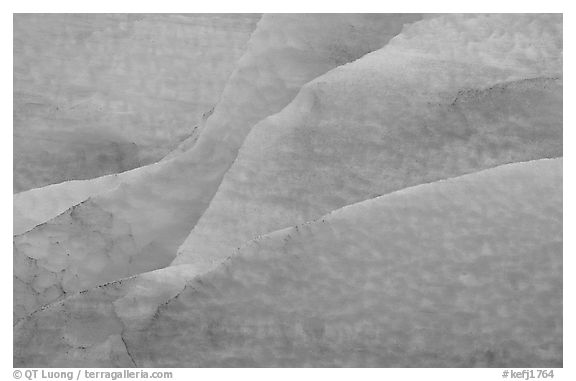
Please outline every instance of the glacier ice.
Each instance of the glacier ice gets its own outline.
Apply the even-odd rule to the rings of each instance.
[[[15,326],[15,366],[117,366],[159,367],[186,366],[313,366],[470,367],[562,367],[562,159],[545,159],[511,164],[450,179],[404,189],[374,199],[347,206],[311,222],[268,234],[245,244],[233,257],[211,272],[194,277],[187,265],[173,266],[78,293],[38,311]]]
[[[337,65],[356,58],[383,45],[400,30],[403,24],[418,20],[420,15],[267,15],[261,20],[259,29],[252,35],[249,48],[226,88],[215,117],[220,120],[210,122],[209,135],[214,139],[205,139],[208,146],[218,144],[219,139],[230,139],[233,134],[238,135],[231,144],[234,152],[254,123],[268,115],[278,111],[290,101],[301,85]],[[21,234],[35,226],[45,222],[91,196],[97,195],[116,186],[102,187],[102,180],[88,180],[82,185],[74,184],[68,189],[68,183],[58,184],[59,188],[44,187],[29,193],[23,193],[14,198],[15,226],[24,226],[14,234]],[[211,116],[214,110],[210,109],[204,113],[192,135],[186,139],[163,159],[170,159],[187,150],[196,142],[206,123],[205,116]],[[119,182],[133,182],[133,170],[119,175]],[[33,203],[44,213],[29,215],[28,203]],[[54,192],[58,196],[58,208],[50,201],[55,197]],[[232,134],[227,129],[237,131]],[[173,165],[165,170],[173,170]],[[143,167],[136,172],[145,171]],[[349,36],[349,31],[356,31]],[[242,101],[242,106],[235,104]]]
[[[562,64],[559,58],[560,18],[556,16],[551,24],[546,16],[473,16],[451,15],[413,23],[385,47],[350,64],[337,68],[305,85],[293,102],[279,113],[260,122],[251,130],[233,166],[227,173],[210,205],[179,250],[175,264],[190,263],[206,271],[216,266],[244,242],[259,235],[313,219],[339,207],[409,186],[455,176],[511,162],[562,156]],[[509,48],[507,40],[521,45],[530,42],[541,48],[536,54],[519,51],[515,65],[496,60]],[[518,20],[532,27],[509,30],[510,23]],[[493,38],[482,39],[485,32],[481,26],[490,28]],[[464,54],[470,40],[479,40],[468,54]],[[447,66],[443,63],[451,58],[459,52],[457,62]],[[457,39],[447,30],[457,32],[461,38]]]
[[[87,14],[15,14],[14,19],[14,192],[74,179],[85,179],[126,170],[156,161],[190,133],[203,112],[216,104],[227,79],[234,68],[260,15],[200,14]]]
[[[104,15],[52,15],[52,20],[72,20],[65,32],[41,21],[28,32],[32,42],[55,36],[35,54],[17,38],[18,59],[46,57],[47,67],[35,71],[26,91],[43,92],[52,70],[65,79],[73,66],[107,53],[81,45],[111,50],[133,45],[110,63],[120,76],[128,64],[141,91],[142,121],[127,124],[124,137],[138,142],[136,152],[98,118],[77,128],[61,120],[93,117],[96,106],[112,111],[118,94],[114,92],[47,118],[40,107],[34,117],[44,128],[79,148],[42,162],[51,171],[72,173],[52,164],[80,155],[83,166],[99,153],[134,169],[108,175],[80,171],[90,179],[63,182],[14,194],[13,360],[16,367],[183,367],[336,367],[562,367],[562,15],[547,14],[396,15],[392,14],[281,14],[273,15]],[[188,46],[185,63],[223,61],[216,65],[185,68],[175,59],[167,73],[156,70],[168,57],[155,57],[164,51],[150,38]],[[169,116],[157,112],[172,89],[187,100]],[[15,107],[15,118],[27,119],[35,101],[15,91],[15,106],[22,100],[31,104]],[[160,83],[184,72],[197,74],[196,80],[165,87]],[[49,61],[64,51],[78,59],[64,64],[60,73]],[[41,140],[31,140],[28,150],[51,153],[55,146]],[[89,67],[78,70],[78,78],[102,73]],[[128,164],[145,147],[147,159]],[[189,96],[195,84],[202,89],[196,96]],[[105,120],[121,122],[127,117],[119,115]],[[32,178],[35,174],[18,169],[19,175]],[[21,79],[30,74],[18,69],[14,72]],[[105,31],[89,31],[106,22]],[[186,134],[175,124],[186,122]],[[49,102],[69,102],[56,96]],[[169,121],[153,127],[149,121]]]
[[[224,89],[220,101],[191,149],[171,159],[125,173],[118,186],[112,190],[96,195],[69,209],[53,219],[15,238],[14,250],[15,262],[21,263],[14,275],[14,283],[18,286],[15,317],[19,318],[41,306],[37,301],[55,300],[69,293],[116,278],[164,267],[174,259],[177,249],[206,208],[251,127],[262,118],[278,111],[288,103],[303,84],[333,67],[355,59],[383,45],[400,31],[404,23],[420,19],[419,15],[282,15],[264,15],[248,42],[247,49]],[[62,276],[52,278],[50,297],[38,298],[31,289],[29,276],[42,272],[50,272],[56,267]],[[88,255],[96,265],[85,263]],[[105,226],[99,227],[104,219]]]

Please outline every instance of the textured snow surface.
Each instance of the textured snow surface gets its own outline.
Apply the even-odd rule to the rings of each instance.
[[[380,366],[457,367],[480,366],[511,367],[562,367],[562,159],[542,160],[511,164],[454,178],[408,188],[339,209],[312,222],[271,233],[248,243],[212,272],[195,277],[190,265],[175,266],[104,285],[69,297],[36,312],[16,325],[14,336],[14,366],[22,366],[240,366]]]
[[[226,83],[245,47],[260,15],[196,14],[177,15],[161,14],[86,14],[16,14],[14,21],[14,192],[74,179],[85,179],[126,170],[158,160],[190,134],[204,112],[215,106]]]
[[[420,15],[356,15],[352,14],[326,15],[284,15],[263,15],[251,37],[244,54],[230,78],[212,115],[208,117],[197,141],[192,148],[170,159],[120,175],[120,184],[114,189],[92,197],[87,201],[72,207],[53,219],[15,238],[14,261],[19,264],[15,269],[15,317],[19,318],[66,293],[81,290],[116,278],[164,267],[174,259],[177,250],[206,208],[235,157],[240,146],[253,125],[263,118],[279,111],[290,102],[303,84],[337,66],[356,59],[383,46],[400,31],[405,23],[420,20]],[[50,288],[37,291],[32,284],[38,276],[50,279]],[[55,268],[59,276],[52,276]]]
[[[503,15],[473,16],[451,15],[411,24],[385,47],[350,64],[337,68],[305,85],[292,103],[281,112],[258,123],[245,141],[236,161],[225,177],[209,207],[180,249],[175,264],[190,263],[204,271],[212,268],[244,242],[259,235],[316,218],[336,208],[409,186],[472,172],[505,163],[562,156],[562,76],[560,16]],[[531,50],[513,51],[528,44],[535,47]]]

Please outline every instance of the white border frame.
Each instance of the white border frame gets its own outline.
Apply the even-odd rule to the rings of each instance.
[[[0,232],[4,249],[2,257],[1,299],[7,307],[1,315],[1,330],[2,334],[0,379],[11,380],[13,375],[12,337],[12,267],[12,200],[12,131],[7,127],[12,125],[13,118],[12,107],[12,71],[13,13],[166,13],[170,12],[189,13],[333,13],[369,13],[417,12],[436,13],[440,12],[545,13],[564,13],[564,46],[565,68],[576,67],[573,55],[574,18],[568,1],[544,0],[528,1],[481,0],[474,3],[454,0],[414,1],[396,1],[392,2],[363,0],[331,1],[292,0],[283,2],[274,2],[270,0],[211,0],[207,1],[157,0],[122,1],[118,0],[95,0],[91,2],[82,2],[78,0],[6,1],[1,6],[0,33],[2,44],[2,120],[4,127],[0,129],[2,181],[1,206],[2,215]],[[459,380],[502,380],[502,369],[340,369],[178,369],[172,369],[175,380],[190,380],[203,376],[213,380],[248,377],[252,380],[284,380],[329,378],[333,380],[347,380],[354,376],[369,380]],[[564,277],[564,369],[555,369],[555,380],[576,380],[574,361],[574,325],[576,318],[574,311],[574,279],[570,274],[575,270],[573,257],[576,253],[574,211],[575,203],[571,197],[565,197],[564,206]],[[576,167],[570,151],[574,146],[574,119],[571,107],[564,107],[564,166],[564,195],[576,195],[576,188],[572,170]],[[573,89],[573,76],[569,68],[563,77],[567,89]],[[573,98],[565,91],[564,104],[572,104]]]

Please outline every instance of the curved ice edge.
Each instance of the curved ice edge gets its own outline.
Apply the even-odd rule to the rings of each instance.
[[[13,194],[13,198],[30,192],[50,192],[51,188],[61,186],[71,183],[94,182],[109,177],[118,177],[118,183],[112,186],[93,193],[91,192],[89,197],[95,197],[112,191],[125,182],[124,176],[128,176],[131,171],[135,173],[142,169],[151,167],[157,164],[163,164],[178,157],[192,149],[196,143],[196,142],[187,150],[171,155],[178,150],[179,145],[175,146],[172,151],[168,152],[165,156],[152,163],[147,164],[121,172],[113,173],[92,178],[86,179],[73,179],[26,190]],[[279,114],[284,108],[289,106],[293,100],[305,86],[313,84],[318,79],[332,72],[337,72],[343,68],[383,49],[393,40],[404,31],[407,26],[423,21],[423,19],[404,23],[400,32],[389,40],[382,46],[366,53],[350,62],[346,62],[331,69],[311,79],[302,85],[291,101],[278,111]],[[22,231],[17,234],[12,234],[15,236],[31,231],[36,227],[52,220],[78,204],[71,204],[67,208],[51,217],[43,218],[44,221],[34,223],[34,226],[27,227]],[[262,16],[257,22],[255,27],[246,43],[246,51],[251,42],[253,36],[262,20]],[[252,128],[262,121],[277,114],[273,113],[264,117],[253,125]],[[427,19],[441,16],[443,14],[431,14]],[[222,93],[220,97],[213,108],[216,109],[221,101]],[[203,131],[203,127],[198,133],[196,137],[198,139]],[[232,74],[238,69],[237,65],[235,69],[228,77],[228,82]],[[237,159],[237,154],[229,167],[230,168]],[[244,57],[245,53],[239,59],[237,63]],[[239,152],[241,147],[236,150]]]
[[[127,277],[104,283],[100,285],[68,294],[63,298],[42,306],[28,315],[19,319],[13,326],[14,329],[37,313],[49,309],[53,308],[63,303],[69,298],[74,297],[92,290],[109,286],[120,285],[124,282],[132,280],[142,276],[152,276],[156,273],[167,271],[174,271],[179,272],[184,271],[187,266],[191,270],[187,273],[191,276],[183,280],[182,289],[176,293],[176,296],[191,282],[195,281],[198,277],[206,275],[218,270],[221,266],[235,258],[241,250],[262,240],[272,239],[277,236],[282,236],[289,232],[310,224],[318,222],[323,222],[328,216],[337,216],[345,212],[351,208],[362,204],[365,206],[394,195],[416,192],[422,188],[426,189],[441,184],[456,182],[462,179],[470,178],[488,172],[502,170],[509,167],[524,166],[528,166],[534,163],[540,163],[554,161],[562,161],[563,156],[508,163],[458,176],[441,179],[404,188],[381,195],[370,198],[335,209],[317,218],[295,225],[290,226],[259,235],[245,242],[237,248],[231,254],[208,270],[203,272],[195,270],[196,266],[192,264],[183,264],[171,265],[151,271],[135,274]]]
[[[256,242],[261,239],[267,239],[277,235],[281,235],[291,230],[296,230],[297,228],[318,222],[323,222],[329,216],[342,214],[348,209],[363,204],[369,204],[393,195],[416,192],[421,188],[425,189],[440,184],[454,182],[464,178],[473,177],[478,174],[486,173],[491,171],[519,165],[524,166],[529,165],[532,163],[562,160],[564,156],[552,157],[536,159],[525,161],[512,162],[460,175],[422,183],[416,185],[410,186],[362,200],[333,210],[317,218],[298,224],[289,226],[258,235],[251,239],[246,241],[238,248],[234,250],[235,253],[247,246]],[[223,262],[233,257],[235,255],[229,255]],[[184,264],[178,264],[174,266],[180,266]],[[211,270],[205,273],[213,271]]]

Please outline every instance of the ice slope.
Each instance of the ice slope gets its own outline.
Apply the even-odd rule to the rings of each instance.
[[[20,235],[46,223],[50,220],[94,196],[112,190],[122,183],[128,181],[132,181],[140,176],[142,176],[158,167],[158,162],[149,165],[136,168],[122,173],[103,176],[88,180],[74,180],[21,192],[13,195],[13,235]]]
[[[75,206],[91,197],[113,189],[121,183],[128,181],[144,173],[157,163],[136,168],[122,173],[103,176],[85,181],[78,180],[65,182],[18,193],[13,196],[13,235],[20,235],[49,220],[64,212],[69,208]],[[199,124],[195,126],[190,136],[182,141],[178,146],[162,159],[162,161],[172,159],[191,148],[196,142],[205,124],[207,117],[212,114],[212,109],[203,114]]]
[[[295,15],[265,15],[260,21],[248,44],[246,52],[228,82],[217,106],[192,149],[171,159],[149,167],[119,185],[115,190],[95,196],[28,232],[15,238],[14,262],[20,264],[15,270],[15,318],[19,318],[48,302],[69,293],[125,276],[166,266],[174,259],[177,249],[206,208],[225,173],[235,158],[239,147],[252,126],[261,119],[282,109],[293,97],[303,84],[334,67],[355,59],[384,45],[401,30],[404,23],[419,19],[420,15],[375,15],[333,14]],[[39,291],[32,285],[37,276],[47,280]]]
[[[403,23],[419,19],[420,15],[267,15],[262,22],[259,31],[252,37],[251,48],[245,55],[244,59],[227,88],[227,93],[218,109],[220,122],[211,122],[212,138],[218,140],[219,135],[226,134],[222,130],[232,128],[244,135],[253,124],[262,118],[277,111],[289,102],[302,84],[341,62],[347,57],[353,58],[380,47],[391,37],[400,30]],[[14,199],[15,216],[23,215],[37,224],[43,223],[66,210],[52,207],[52,203],[42,201],[52,199],[51,189],[47,189],[48,194],[45,198],[42,190],[27,196],[34,199],[35,204],[39,205],[44,202],[40,209],[47,211],[42,218],[31,219],[27,215],[26,205],[20,205],[18,199]],[[195,143],[209,116],[214,112],[211,108],[203,114],[201,123],[194,128],[190,137],[186,138],[166,159],[170,159],[187,150]],[[58,205],[75,206],[81,197],[72,190],[60,192]],[[103,189],[96,185],[93,191],[82,193],[83,199],[99,194]],[[88,180],[81,188],[90,190],[92,180]],[[246,107],[239,109],[233,104],[241,101]],[[214,145],[213,139],[208,139],[207,145]],[[341,35],[346,31],[350,33],[348,37]],[[241,127],[234,127],[237,123]]]
[[[210,270],[244,242],[259,235],[313,219],[342,206],[417,184],[460,175],[511,162],[562,156],[562,43],[561,16],[537,15],[502,15],[474,16],[451,15],[411,24],[385,47],[350,64],[337,68],[305,85],[292,103],[279,113],[258,123],[245,141],[235,163],[227,173],[210,205],[180,249],[175,264],[190,263],[202,271]]]
[[[139,329],[144,327],[150,317],[154,315],[158,307],[178,294],[185,286],[187,276],[190,272],[190,265],[173,266],[104,285],[73,295],[71,299],[86,297],[87,304],[80,302],[77,307],[73,307],[67,320],[74,332],[73,336],[64,335],[59,343],[54,342],[57,349],[50,354],[51,361],[67,366],[73,365],[100,366],[136,366],[127,350],[124,335],[125,330],[124,325],[129,324],[132,329]],[[38,334],[46,329],[55,331],[60,329],[56,320],[42,318],[33,335]],[[14,357],[14,364],[19,362],[18,356],[27,357],[28,349],[19,345],[16,338],[13,346],[20,349],[19,355]],[[83,329],[85,318],[93,322]],[[27,341],[30,336],[22,339]],[[97,294],[98,298],[93,297]]]
[[[14,366],[154,366],[159,367],[264,366],[495,367],[562,367],[562,158],[510,164],[454,178],[408,188],[340,209],[311,222],[269,234],[246,244],[228,260],[213,271],[194,278],[186,265],[175,266],[101,286],[69,297],[29,316],[14,328]]]
[[[14,192],[74,179],[86,179],[129,169],[158,160],[190,133],[202,114],[216,104],[228,78],[234,69],[260,16],[248,14],[189,14],[183,15],[161,14],[15,14],[14,23]]]
[[[89,182],[83,181],[73,181],[52,185],[42,188],[38,188],[15,194],[13,197],[13,235],[19,235],[28,231],[38,225],[40,221],[46,221],[67,210],[70,206],[70,204],[75,205],[85,201],[91,194],[100,192],[111,189],[118,185],[120,180],[118,174],[112,174],[95,179]]]

